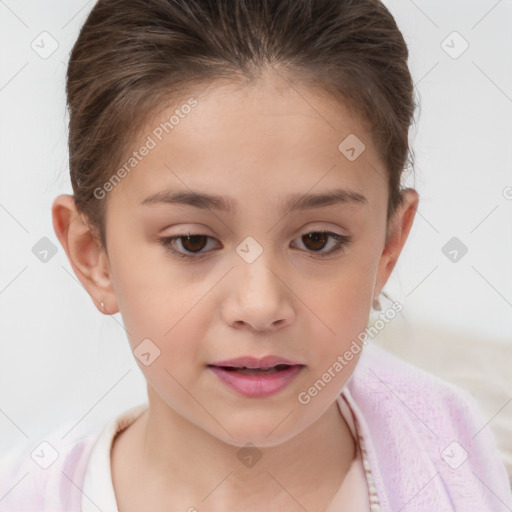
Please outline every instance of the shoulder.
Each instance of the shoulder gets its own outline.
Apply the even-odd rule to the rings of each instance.
[[[420,421],[426,429],[442,434],[449,432],[463,438],[471,438],[483,427],[484,423],[475,400],[469,391],[442,379],[400,358],[377,345],[370,343],[365,347],[357,366],[347,384],[357,403],[362,406],[378,404],[378,409],[399,411],[401,417],[408,417],[416,423]]]
[[[2,512],[57,511],[73,512],[81,510],[82,490],[94,446],[102,439],[110,442],[115,433],[125,428],[149,407],[144,403],[130,407],[107,420],[88,427],[76,423],[68,422],[48,432],[38,441],[33,440],[12,449],[4,456],[0,458],[0,508]]]
[[[30,441],[10,449],[0,460],[0,503],[2,511],[8,512],[23,511],[67,511],[80,510],[73,505],[79,502],[81,492],[79,488],[84,475],[88,457],[101,430],[98,426],[88,431],[68,422],[44,434],[42,439]]]
[[[440,378],[402,359],[374,343],[370,343],[364,349],[355,371],[351,377],[349,383],[351,390],[362,397],[369,395],[368,391],[372,390],[372,396],[386,402],[405,401],[404,406],[409,405],[415,408],[424,409],[426,414],[436,407],[447,408],[451,413],[447,419],[444,409],[442,414],[436,414],[435,416],[448,421],[455,418],[459,414],[472,416],[476,412],[474,399],[468,391],[454,384]]]
[[[364,424],[376,457],[389,458],[390,462],[381,462],[382,469],[395,475],[395,479],[404,478],[408,467],[418,472],[425,471],[425,477],[435,475],[444,483],[438,490],[447,489],[453,502],[458,502],[459,495],[466,495],[467,499],[486,496],[481,503],[487,505],[495,498],[492,493],[501,497],[502,503],[512,499],[510,493],[510,483],[503,463],[500,459],[495,440],[486,421],[481,416],[476,401],[469,392],[401,359],[383,348],[370,342],[364,348],[357,366],[346,385]]]

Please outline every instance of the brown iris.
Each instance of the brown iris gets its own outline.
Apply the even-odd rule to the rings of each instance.
[[[328,233],[317,232],[313,232],[315,233],[310,233],[306,235],[302,236],[302,240],[305,242],[306,247],[311,250],[321,250],[325,245],[329,237]],[[305,241],[312,242],[313,246],[308,245]]]
[[[207,242],[207,236],[203,235],[194,235],[190,236],[186,236],[180,237],[182,241],[182,246],[188,251],[193,252],[202,250],[205,246]]]

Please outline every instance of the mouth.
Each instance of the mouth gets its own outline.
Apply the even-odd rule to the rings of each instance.
[[[228,361],[220,361],[206,366],[218,377],[218,380],[229,388],[246,397],[259,398],[265,397],[279,392],[289,385],[306,365],[273,356],[267,356],[266,358],[258,359],[250,357],[246,357]]]
[[[270,367],[257,368],[245,367],[246,366],[241,367],[225,366],[209,365],[207,366],[219,368],[226,371],[230,372],[234,372],[246,375],[266,375],[276,373],[281,371],[285,371],[293,366],[303,366],[301,365],[278,364]]]
[[[241,369],[249,369],[270,370],[279,367],[278,370],[282,370],[283,367],[301,365],[298,361],[288,359],[275,355],[267,355],[263,357],[257,357],[248,355],[228,360],[216,361],[207,366],[213,366],[225,368],[229,370],[232,369],[236,370]]]

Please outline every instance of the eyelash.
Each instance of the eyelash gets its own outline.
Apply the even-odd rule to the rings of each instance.
[[[171,253],[181,258],[189,260],[197,260],[202,258],[207,253],[185,253],[174,248],[174,241],[180,239],[198,236],[204,236],[210,239],[214,238],[204,234],[196,233],[189,233],[189,234],[170,236],[172,237],[162,237],[160,240],[165,249]],[[346,246],[348,246],[352,240],[352,236],[342,235],[328,231],[311,231],[301,236],[304,236],[310,234],[324,234],[335,239],[337,243],[334,248],[329,251],[322,253],[313,251],[309,251],[317,257],[324,258],[334,255],[344,250]]]

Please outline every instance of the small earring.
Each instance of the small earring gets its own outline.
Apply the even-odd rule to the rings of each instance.
[[[381,311],[382,309],[379,299],[379,297],[378,296],[374,298],[373,303],[373,308],[377,311]]]
[[[102,300],[101,305],[102,309],[105,309],[105,306],[103,301]]]

